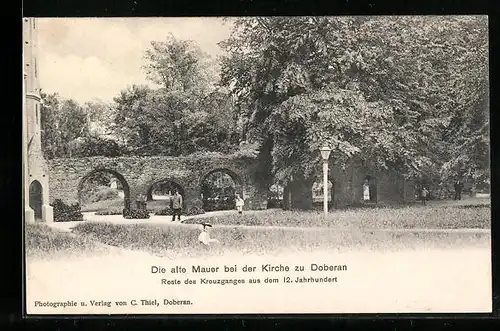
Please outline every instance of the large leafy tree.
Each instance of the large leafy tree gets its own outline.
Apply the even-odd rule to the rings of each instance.
[[[162,89],[155,90],[145,87],[132,86],[125,90],[115,99],[117,111],[116,121],[119,135],[126,141],[130,153],[138,155],[169,155],[176,156],[190,154],[196,152],[233,152],[239,140],[237,120],[232,111],[232,104],[230,95],[222,90],[215,90],[201,98],[189,92],[169,91]]]
[[[151,48],[146,51],[147,64],[144,66],[148,79],[162,86],[156,89],[145,86],[131,86],[124,90],[115,98],[116,108],[116,130],[129,147],[130,153],[142,155],[170,155],[175,156],[189,154],[195,152],[230,152],[234,150],[239,139],[238,135],[237,118],[234,113],[231,95],[225,89],[217,87],[218,75],[213,60],[192,41],[183,41],[170,37],[164,42],[151,42]]]
[[[261,158],[269,160],[272,155],[274,173],[286,181],[290,174],[309,174],[311,162],[318,158],[317,148],[327,141],[334,148],[332,160],[358,159],[371,167],[399,169],[403,175],[414,177],[434,173],[450,174],[457,163],[466,164],[465,160],[470,161],[468,173],[479,172],[471,169],[484,169],[484,148],[476,148],[485,144],[487,137],[484,103],[487,86],[487,24],[483,17],[408,17],[270,18],[242,18],[237,20],[231,37],[222,44],[228,53],[222,64],[222,82],[231,87],[246,120],[248,137],[261,143]],[[478,158],[462,147],[466,140],[471,151],[479,152],[483,157]],[[476,165],[473,157],[481,163]]]
[[[197,93],[202,93],[211,88],[216,78],[216,73],[213,69],[214,62],[209,55],[203,52],[195,42],[188,40],[179,40],[172,36],[170,36],[163,42],[155,41],[151,42],[151,47],[146,51],[145,55],[146,63],[144,67],[147,77],[151,81],[161,86],[168,91],[177,91]]]
[[[390,19],[380,18],[367,21],[358,29],[357,35],[362,45],[368,45],[372,47],[362,47],[356,69],[357,77],[367,98],[383,101],[391,106],[397,113],[397,122],[403,124],[406,132],[412,134],[415,138],[412,148],[419,153],[414,155],[409,166],[409,173],[416,175],[423,173],[434,175],[440,170],[441,179],[445,180],[451,177],[461,176],[471,179],[478,179],[489,167],[483,160],[488,159],[488,152],[484,145],[488,141],[487,98],[488,87],[487,36],[487,19],[483,17],[399,17]],[[479,127],[470,128],[471,118]],[[463,148],[466,140],[470,149]],[[464,158],[468,162],[462,162],[456,162]],[[400,138],[406,141],[404,133]]]
[[[114,98],[115,106],[116,110],[115,115],[115,121],[116,125],[115,132],[123,143],[127,145],[134,152],[140,154],[143,150],[147,149],[150,139],[150,132],[147,111],[147,97],[152,91],[148,86],[142,85],[132,85],[121,91],[118,96]]]
[[[116,108],[114,108],[111,104],[97,99],[92,101],[86,102],[83,105],[84,110],[87,114],[90,127],[90,134],[96,136],[112,134],[115,127]]]

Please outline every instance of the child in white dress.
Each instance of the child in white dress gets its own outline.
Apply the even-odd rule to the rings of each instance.
[[[236,207],[237,210],[239,214],[242,214],[243,209],[244,205],[244,200],[237,194],[235,199]]]
[[[210,236],[206,228],[207,227],[211,227],[213,226],[207,223],[201,223],[201,224],[203,227],[203,229],[198,238],[198,241],[207,246],[214,243],[218,243],[220,242],[216,239],[214,239],[210,238]]]

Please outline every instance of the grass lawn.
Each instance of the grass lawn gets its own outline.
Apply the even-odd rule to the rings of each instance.
[[[73,228],[74,237],[64,234],[47,233],[34,226],[26,232],[37,235],[27,241],[32,250],[55,250],[61,248],[71,251],[75,249],[86,249],[96,242],[128,249],[146,251],[159,256],[173,254],[180,257],[185,256],[222,255],[229,251],[239,252],[245,254],[271,254],[283,252],[301,252],[315,250],[349,250],[359,248],[381,251],[381,250],[424,249],[428,247],[453,247],[457,248],[474,245],[489,247],[490,233],[402,232],[378,231],[381,229],[408,228],[443,229],[474,228],[490,229],[491,220],[489,200],[436,202],[424,207],[418,206],[391,208],[336,210],[326,219],[319,212],[296,212],[277,210],[229,214],[209,217],[201,216],[183,221],[187,223],[199,223],[208,221],[214,225],[210,232],[212,237],[219,240],[221,244],[207,248],[197,241],[201,227],[165,224],[117,224],[90,222],[82,222]],[[261,226],[282,226],[266,228]]]
[[[73,228],[73,232],[87,239],[101,242],[105,244],[128,249],[146,251],[158,256],[166,256],[173,253],[175,257],[218,255],[223,255],[228,252],[238,252],[244,254],[256,254],[260,255],[310,251],[319,250],[333,250],[347,251],[358,248],[381,251],[416,250],[439,247],[443,248],[472,246],[489,247],[489,233],[457,233],[435,232],[426,233],[414,232],[393,232],[361,229],[354,226],[349,226],[342,228],[288,228],[236,227],[215,227],[210,230],[211,237],[218,239],[221,243],[207,248],[199,243],[197,238],[201,230],[196,227],[160,225],[138,224],[127,225],[89,222],[80,224]]]
[[[87,237],[77,235],[70,233],[57,231],[51,228],[45,224],[41,223],[36,223],[32,224],[26,224],[25,229],[25,247],[27,257],[37,257],[44,258],[56,255],[64,255],[79,254],[89,252],[101,252],[105,250],[98,242],[94,241]]]
[[[337,228],[347,226],[372,229],[389,228],[410,228],[443,229],[474,228],[489,229],[491,225],[491,216],[490,205],[476,201],[469,204],[457,201],[456,203],[438,203],[424,207],[420,206],[415,206],[395,208],[381,208],[338,210],[330,212],[326,220],[322,213],[318,212],[271,210],[256,213],[248,212],[241,215],[236,213],[217,216],[208,216],[185,220],[184,223],[197,223],[206,222],[216,225],[276,226],[303,227],[320,227]]]

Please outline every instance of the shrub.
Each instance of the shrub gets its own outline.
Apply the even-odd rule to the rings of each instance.
[[[52,203],[54,220],[56,222],[82,221],[83,221],[83,215],[81,211],[80,205],[77,203],[72,205],[68,205],[60,199],[57,199]]]
[[[283,207],[283,203],[282,199],[271,197],[273,198],[269,198],[268,201],[267,208],[281,208]]]
[[[148,211],[147,210],[131,209],[123,209],[123,213],[122,214],[125,219],[146,219],[150,218],[150,215]]]
[[[232,197],[227,197],[220,199],[216,200],[212,200],[206,199],[203,202],[203,209],[207,211],[226,210],[230,210],[235,209],[235,203],[234,196]]]

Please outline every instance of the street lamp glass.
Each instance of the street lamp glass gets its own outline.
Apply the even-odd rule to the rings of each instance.
[[[325,146],[320,149],[321,155],[324,161],[328,160],[331,150],[332,149],[327,146]]]

